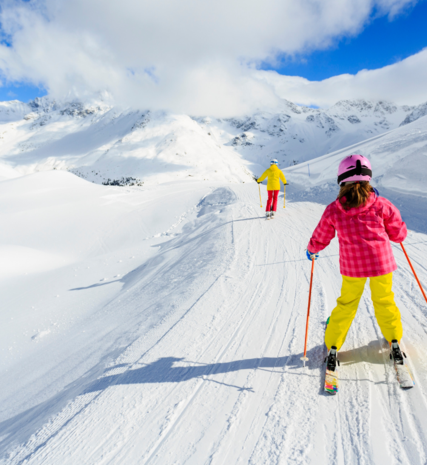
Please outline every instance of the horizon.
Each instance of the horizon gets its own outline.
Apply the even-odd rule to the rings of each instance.
[[[24,102],[48,95],[53,99],[86,101],[99,91],[107,91],[118,105],[167,110],[197,115],[207,114],[223,116],[249,112],[261,107],[274,110],[283,98],[303,106],[329,108],[339,101],[357,99],[390,101],[399,105],[417,105],[427,100],[427,91],[424,84],[427,78],[427,34],[423,25],[427,16],[427,0],[380,0],[356,7],[348,0],[344,0],[339,8],[329,2],[315,2],[309,7],[301,9],[290,2],[273,1],[267,12],[254,5],[240,12],[241,0],[236,0],[226,12],[222,0],[210,11],[193,0],[186,0],[184,8],[162,10],[163,0],[156,5],[140,4],[134,0],[125,0],[119,9],[112,2],[100,10],[96,0],[78,0],[69,6],[53,0],[46,4],[39,0],[22,0],[6,3],[0,11],[0,101],[18,100]],[[229,16],[238,11],[245,16],[246,24],[230,23]]]

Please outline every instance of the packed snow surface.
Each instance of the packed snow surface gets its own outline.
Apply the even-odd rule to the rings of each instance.
[[[45,100],[28,105],[15,102],[0,108],[3,127],[0,168],[0,355],[0,465],[35,464],[289,464],[425,464],[427,460],[427,306],[398,243],[392,246],[399,267],[394,276],[394,291],[404,324],[403,346],[417,386],[402,392],[390,363],[388,345],[377,326],[367,286],[356,317],[340,354],[340,393],[334,398],[323,392],[325,347],[323,341],[326,320],[334,306],[341,287],[336,238],[315,263],[306,368],[302,364],[310,272],[304,249],[326,205],[337,197],[336,170],[341,158],[356,151],[366,154],[372,162],[375,186],[399,207],[410,230],[405,244],[421,282],[427,285],[427,208],[426,171],[427,123],[422,106],[414,108],[364,102],[343,102],[327,112],[284,104],[291,119],[278,126],[275,115],[254,115],[242,120],[193,119],[188,116],[123,112],[102,106],[75,105],[61,107]],[[289,157],[300,155],[303,162],[287,168],[286,209],[281,191],[277,218],[266,221],[253,175],[265,169],[273,147],[287,146],[290,124],[300,118],[299,129],[314,127],[309,140],[316,153],[293,148]],[[351,139],[345,125],[374,131]],[[324,124],[331,117],[339,130],[328,134]],[[382,111],[390,125],[375,125]],[[109,179],[129,186],[100,185]],[[279,157],[281,168],[293,160]],[[266,189],[261,185],[262,203],[265,208]]]
[[[388,357],[388,347],[377,325],[367,289],[341,355],[341,390],[336,398],[323,393],[324,327],[340,289],[337,240],[316,261],[306,369],[300,359],[303,349],[310,267],[303,250],[325,207],[318,203],[289,201],[283,210],[280,195],[277,219],[265,221],[256,184],[227,184],[190,181],[147,188],[129,188],[94,185],[66,172],[51,171],[0,182],[1,216],[0,244],[10,245],[8,261],[14,272],[1,278],[1,390],[1,464],[167,464],[384,463],[423,464],[427,459],[427,308],[401,251],[394,247],[399,269],[395,274],[395,292],[405,331],[403,344],[415,377],[416,388],[401,392]],[[410,231],[406,246],[422,281],[427,283],[427,269],[423,259],[427,252],[427,235]]]

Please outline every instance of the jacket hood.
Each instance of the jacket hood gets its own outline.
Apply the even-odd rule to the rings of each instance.
[[[273,164],[270,166],[270,170],[278,170],[279,169],[277,165]]]
[[[349,216],[354,216],[359,214],[369,209],[370,208],[376,203],[377,199],[377,195],[373,192],[372,192],[365,205],[361,205],[361,206],[354,208],[349,209],[351,210],[345,210],[338,198],[335,202],[337,207],[340,211]]]

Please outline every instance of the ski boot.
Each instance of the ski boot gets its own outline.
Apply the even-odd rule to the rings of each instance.
[[[266,219],[270,219],[270,212],[266,212]]]
[[[270,217],[273,218],[274,218],[275,212],[273,211],[270,212]]]
[[[391,344],[390,345],[391,350],[390,355],[390,359],[394,361],[394,363],[400,365],[404,365],[404,356],[406,359],[406,353],[402,352],[400,348],[397,340],[392,340]]]
[[[324,362],[327,363],[327,370],[332,371],[336,371],[337,365],[339,366],[340,364],[339,360],[337,358],[337,350],[336,346],[332,346],[327,357],[326,357]]]

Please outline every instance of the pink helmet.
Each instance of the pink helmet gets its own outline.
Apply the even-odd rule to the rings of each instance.
[[[339,184],[344,181],[346,182],[355,181],[370,181],[372,176],[372,172],[371,165],[368,159],[361,155],[357,154],[352,155],[348,156],[344,159],[341,162],[338,169],[338,176],[337,183]]]

